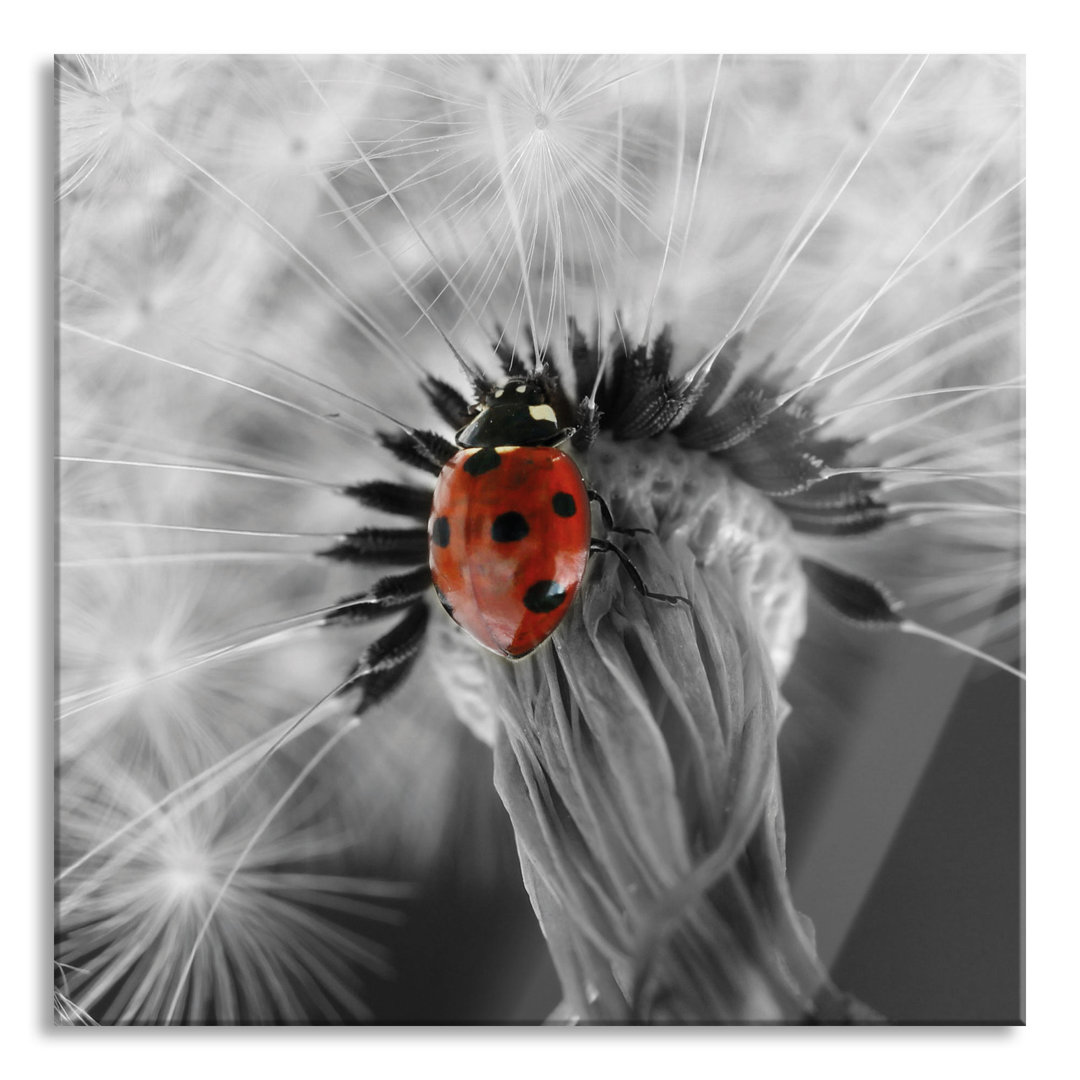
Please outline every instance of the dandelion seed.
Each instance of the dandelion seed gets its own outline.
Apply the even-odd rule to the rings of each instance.
[[[395,918],[394,891],[381,884],[302,869],[328,855],[341,858],[350,842],[331,832],[318,804],[326,801],[308,794],[287,826],[264,816],[269,774],[263,774],[264,792],[254,804],[231,800],[221,788],[199,799],[161,808],[126,836],[121,846],[80,863],[78,870],[64,879],[57,907],[58,954],[64,965],[64,995],[71,1011],[110,1023],[152,1023],[170,1020],[170,1001],[184,1002],[184,1019],[190,1023],[303,1022],[309,994],[340,1023],[365,1017],[360,981],[370,972],[387,973],[385,956],[334,919],[335,910],[368,919]],[[155,800],[148,764],[141,762],[133,772],[121,773],[114,762],[84,759],[78,771],[69,770],[60,789],[60,804],[66,826],[61,834],[61,864],[79,854]],[[176,773],[171,761],[163,767],[166,776]]]

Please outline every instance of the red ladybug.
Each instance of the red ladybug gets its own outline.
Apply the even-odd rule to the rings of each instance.
[[[449,615],[484,647],[509,658],[523,658],[545,641],[567,613],[584,575],[590,551],[611,551],[619,555],[641,592],[668,601],[683,599],[649,593],[624,554],[608,541],[591,538],[590,498],[597,500],[610,527],[610,515],[597,494],[588,489],[574,460],[554,446],[573,436],[575,428],[561,426],[542,379],[527,376],[509,380],[480,402],[475,418],[457,432],[457,445],[463,448],[447,461],[437,479],[428,528],[431,573],[437,596]]]
[[[416,526],[404,528],[364,527],[343,535],[319,554],[330,559],[369,566],[390,565],[413,568],[378,579],[368,590],[342,599],[323,620],[326,625],[348,625],[397,614],[399,620],[369,645],[337,692],[364,691],[355,711],[358,715],[394,691],[415,664],[425,641],[432,590],[453,620],[484,647],[512,660],[527,656],[550,637],[570,609],[592,553],[615,553],[639,593],[657,600],[691,606],[688,598],[651,592],[622,548],[591,535],[591,501],[597,501],[607,529],[628,534],[649,530],[616,528],[604,499],[589,488],[572,458],[556,447],[570,439],[579,452],[586,452],[600,431],[600,411],[592,395],[572,407],[554,370],[543,360],[525,374],[494,385],[466,366],[478,398],[472,405],[451,386],[429,375],[422,387],[436,410],[456,430],[456,446],[434,432],[416,429],[392,419],[401,432],[379,434],[380,442],[403,463],[437,476],[434,492],[408,483],[374,480],[341,487],[341,492],[380,512],[412,519]],[[631,429],[614,428],[616,437],[657,433],[671,422],[672,408],[633,409],[636,419]],[[514,357],[501,354],[508,372]],[[657,385],[666,395],[670,389],[662,379]]]
[[[482,645],[511,658],[524,657],[548,638],[566,613],[585,572],[591,537],[589,502],[585,484],[574,462],[557,448],[508,446],[463,449],[444,467],[437,481],[429,527],[431,572],[437,596],[450,616]]]

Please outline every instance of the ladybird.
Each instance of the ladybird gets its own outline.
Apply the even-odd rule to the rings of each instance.
[[[437,597],[449,616],[481,645],[512,660],[527,656],[551,636],[569,609],[584,576],[590,551],[616,551],[612,543],[592,538],[590,499],[600,501],[608,524],[611,516],[597,494],[589,490],[574,459],[556,447],[574,434],[575,428],[562,426],[543,379],[524,377],[508,380],[480,402],[473,420],[457,432],[458,451],[443,467],[437,479],[428,526],[430,570]]]
[[[448,462],[437,480],[429,526],[431,573],[438,600],[451,617],[485,648],[514,659],[528,655],[551,635],[569,608],[585,572],[591,539],[588,493],[581,474],[570,457],[556,448],[503,445],[463,449]]]
[[[388,564],[414,568],[379,579],[368,591],[344,598],[325,618],[326,624],[351,624],[396,614],[400,620],[369,646],[338,692],[363,689],[359,711],[382,699],[399,685],[419,656],[425,638],[432,592],[452,620],[483,647],[513,661],[526,657],[550,638],[570,610],[593,554],[614,553],[641,595],[667,603],[692,606],[688,598],[649,591],[626,552],[607,538],[593,537],[591,503],[596,502],[607,530],[628,535],[650,530],[616,526],[605,500],[588,486],[575,460],[559,446],[569,441],[577,452],[587,452],[599,430],[599,409],[591,396],[572,406],[554,370],[542,360],[523,375],[510,376],[510,356],[504,381],[498,385],[467,369],[477,395],[471,404],[450,385],[428,375],[423,388],[433,406],[455,431],[454,443],[435,433],[416,429],[374,409],[399,427],[399,434],[379,434],[380,442],[402,462],[436,476],[433,492],[410,484],[375,480],[342,487],[341,492],[380,512],[410,518],[421,528],[364,527],[342,536],[320,556],[363,565]]]

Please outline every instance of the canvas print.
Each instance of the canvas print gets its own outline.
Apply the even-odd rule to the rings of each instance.
[[[63,56],[56,58],[58,604],[55,793],[55,1020],[72,1025],[482,1025],[1013,1024],[1023,1022],[1022,900],[1024,60],[984,55]]]

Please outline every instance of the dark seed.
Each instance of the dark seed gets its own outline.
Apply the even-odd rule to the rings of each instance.
[[[568,518],[574,516],[577,510],[576,503],[572,495],[566,492],[558,492],[552,498],[552,504],[554,512],[559,516]]]
[[[505,543],[518,541],[529,535],[529,525],[523,515],[515,511],[510,511],[499,515],[492,523],[491,534],[493,540],[500,543]]]
[[[526,592],[524,598],[524,605],[530,611],[536,613],[548,613],[559,607],[565,599],[566,591],[560,584],[552,580],[541,580],[534,583]]]
[[[501,464],[501,457],[493,447],[485,447],[469,457],[465,462],[463,467],[465,472],[475,477],[490,471]]]
[[[431,533],[431,539],[433,543],[442,548],[446,548],[449,544],[450,540],[450,524],[446,516],[440,516],[433,522]]]
[[[867,628],[894,626],[902,622],[899,603],[893,599],[881,585],[860,576],[842,571],[804,557],[802,564],[808,580],[822,598],[840,615]]]

